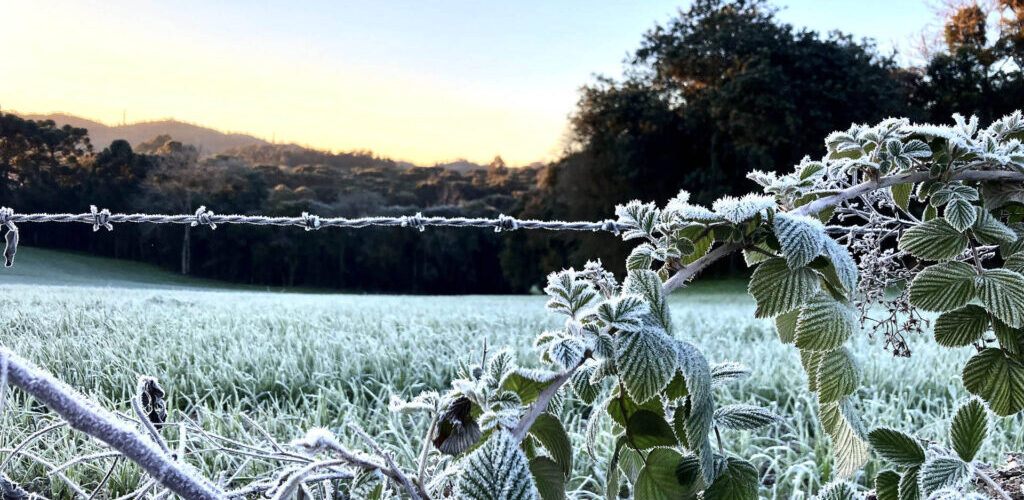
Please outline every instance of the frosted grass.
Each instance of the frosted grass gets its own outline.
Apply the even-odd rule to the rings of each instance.
[[[409,398],[425,389],[447,387],[458,358],[479,357],[483,345],[513,347],[524,364],[536,359],[529,345],[537,332],[558,326],[558,319],[544,312],[545,296],[498,296],[446,297],[291,294],[195,290],[162,290],[13,285],[0,288],[0,341],[111,408],[126,410],[138,373],[158,377],[169,396],[169,407],[197,419],[213,431],[244,440],[253,439],[236,415],[245,411],[284,443],[300,436],[310,427],[328,427],[353,446],[360,443],[341,429],[346,421],[356,421],[407,465],[413,464],[427,422],[386,411],[391,394]],[[701,346],[710,362],[739,361],[754,369],[751,379],[720,389],[719,403],[756,402],[786,416],[786,423],[769,431],[722,433],[727,450],[753,458],[766,480],[761,495],[770,498],[801,498],[831,477],[831,456],[827,440],[813,415],[814,399],[808,394],[795,349],[779,344],[770,321],[753,318],[754,304],[738,282],[700,284],[669,299],[677,336]],[[887,425],[916,432],[925,439],[944,440],[950,412],[965,393],[956,376],[971,350],[936,349],[930,339],[912,338],[913,358],[896,360],[863,333],[851,344],[865,371],[860,396],[866,426]],[[603,487],[607,456],[612,444],[608,432],[603,433],[596,462],[583,451],[586,408],[571,401],[564,410],[578,452],[572,487],[580,499]],[[30,434],[54,421],[42,408],[20,396],[0,418],[0,449],[11,447]],[[69,430],[57,430],[33,445],[30,450],[57,465],[102,448]],[[28,460],[19,457],[5,471],[13,478],[57,497],[68,497],[71,491]],[[985,449],[984,460],[1002,462],[996,450],[1024,449],[1020,423],[1009,417],[1000,421]],[[270,471],[269,464],[206,452],[202,465],[209,478],[221,470],[242,468],[239,482]],[[110,462],[100,461],[72,467],[64,473],[87,489],[99,482]],[[140,476],[136,467],[122,463],[111,477],[108,494],[117,496],[134,490]],[[210,447],[191,436],[189,450]],[[173,448],[178,438],[175,429],[164,431]],[[866,471],[872,475],[878,464],[871,462]]]

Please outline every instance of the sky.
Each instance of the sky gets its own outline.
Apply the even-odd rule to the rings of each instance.
[[[669,19],[689,1],[635,0],[523,0],[498,2],[474,0],[278,1],[179,1],[173,2],[113,0],[104,2],[0,0],[0,109],[28,113],[64,112],[110,124],[143,121],[170,118],[333,151],[371,150],[380,155],[425,164],[464,158],[483,163],[500,154],[510,166],[557,158],[565,143],[567,119],[576,104],[578,88],[599,74],[620,76],[624,59],[638,45],[645,31]],[[927,0],[777,0],[782,21],[823,32],[839,29],[859,37],[873,37],[885,52],[902,47],[934,18]]]

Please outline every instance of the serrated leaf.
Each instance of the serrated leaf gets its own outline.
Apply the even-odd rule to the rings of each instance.
[[[750,462],[734,457],[728,457],[725,469],[704,492],[703,500],[758,500],[758,471]]]
[[[984,308],[972,304],[956,310],[947,312],[939,316],[934,325],[934,335],[936,342],[943,346],[950,347],[960,347],[970,345],[981,338],[989,325],[989,314]]]
[[[908,252],[919,259],[940,261],[952,259],[967,249],[969,238],[949,224],[945,219],[935,218],[918,225],[906,231],[900,239],[898,245],[900,249]]]
[[[942,312],[953,310],[965,306],[974,296],[974,278],[978,275],[973,267],[967,264],[955,261],[932,265],[921,272],[915,277],[910,286],[910,303],[916,307],[927,311]]]
[[[499,431],[492,434],[490,438],[462,460],[462,471],[458,478],[456,485],[458,497],[471,500],[534,500],[538,494],[525,455],[512,435],[505,431]]]
[[[898,430],[883,427],[872,430],[868,435],[868,440],[871,446],[876,452],[893,465],[909,467],[922,464],[925,460],[925,451],[917,439]]]
[[[1024,329],[1014,329],[996,318],[993,322],[993,332],[999,343],[1001,348],[1012,355],[1017,356],[1024,352]]]
[[[838,481],[827,484],[819,493],[816,500],[860,500],[864,496],[857,490],[855,486],[848,482],[844,481]]]
[[[991,410],[999,416],[1006,416],[1013,415],[1024,409],[1024,366],[1020,362],[1005,355],[1002,350],[994,348],[987,348],[972,357],[963,368],[962,377],[964,387],[971,393],[978,396],[988,403]]]
[[[519,396],[523,404],[528,404],[536,400],[540,392],[546,388],[557,374],[555,372],[524,369],[520,368],[509,373],[501,383],[502,389],[513,392]]]
[[[681,484],[675,471],[683,459],[679,453],[670,449],[655,449],[648,454],[644,468],[639,473],[634,491],[634,500],[674,500],[683,498],[687,495],[692,493],[692,488]]]
[[[649,270],[630,271],[623,285],[623,292],[642,296],[647,303],[651,315],[666,332],[672,332],[671,318],[666,299],[663,292],[663,283],[656,272]]]
[[[790,344],[794,342],[796,337],[796,329],[799,315],[801,310],[799,308],[792,311],[778,315],[775,319],[775,323],[778,336],[781,342],[785,344]]]
[[[684,237],[692,241],[694,246],[693,252],[680,258],[679,263],[683,265],[687,265],[706,255],[714,240],[712,232],[707,230],[703,225],[690,225],[677,232],[679,236]]]
[[[565,477],[557,463],[549,457],[543,456],[539,456],[530,460],[529,467],[541,500],[565,500]]]
[[[876,495],[876,500],[900,500],[899,493],[899,483],[901,479],[900,474],[892,470],[885,470],[878,473],[875,477],[874,483]]]
[[[962,233],[973,225],[977,217],[977,213],[974,206],[970,202],[957,198],[948,203],[944,211],[944,218],[953,228]]]
[[[1024,252],[1019,251],[1008,257],[1005,261],[1004,268],[1013,271],[1024,274]]]
[[[547,450],[551,457],[559,466],[566,477],[571,474],[573,465],[573,452],[570,440],[560,420],[555,416],[549,413],[541,413],[527,432],[533,437]]]
[[[774,216],[774,232],[779,242],[788,265],[793,270],[807,265],[823,251],[826,237],[823,224],[816,218],[805,216],[794,216],[779,212]]]
[[[817,379],[818,369],[823,358],[826,353],[822,351],[799,351],[801,363],[808,378],[808,390],[811,392],[818,392]]]
[[[825,237],[824,252],[830,261],[841,284],[847,292],[851,292],[855,290],[858,278],[858,271],[857,266],[846,247],[841,245],[830,237]]]
[[[739,430],[751,430],[781,422],[781,417],[769,410],[758,406],[742,404],[735,404],[720,407],[714,411],[714,421],[716,425],[730,429]]]
[[[848,304],[838,301],[830,295],[822,292],[815,295],[802,306],[797,322],[795,344],[798,349],[816,351],[830,351],[842,345],[852,334],[856,324],[855,310]]]
[[[900,500],[920,500],[922,498],[918,481],[920,469],[920,464],[909,468],[905,471],[900,480],[898,487]]]
[[[1024,277],[1019,273],[1005,269],[994,269],[986,271],[975,280],[977,296],[991,314],[1007,325],[1016,328],[1024,327]]]
[[[673,341],[661,328],[649,326],[634,332],[622,332],[616,339],[616,363],[621,381],[633,399],[640,403],[645,402],[662,390],[670,381],[678,367],[678,359]]]
[[[913,190],[913,184],[905,183],[907,184],[898,184],[891,187],[892,196],[895,203],[905,211],[909,209],[910,196]]]
[[[934,457],[926,462],[920,469],[918,481],[922,494],[927,496],[943,488],[951,487],[958,488],[964,485],[971,477],[972,471],[969,465],[958,458],[950,457]]]
[[[976,239],[981,243],[985,245],[992,245],[1012,242],[1017,239],[1017,234],[1009,227],[1001,222],[987,210],[980,207],[976,207],[977,218],[971,229]]]
[[[729,196],[722,197],[713,203],[712,208],[717,215],[735,224],[738,224],[752,218],[756,215],[776,206],[776,202],[774,197],[754,193],[750,193],[740,198]]]
[[[867,444],[862,437],[861,424],[848,397],[840,401],[819,405],[819,416],[822,426],[833,442],[833,453],[835,460],[835,472],[838,477],[848,478],[864,465],[869,457]]]
[[[650,268],[653,262],[652,254],[655,248],[649,243],[643,243],[633,249],[627,258],[626,265],[628,271],[637,270],[645,270]]]
[[[860,381],[860,370],[856,361],[846,348],[839,348],[825,354],[818,366],[817,381],[817,386],[820,403],[827,403],[837,401],[855,391]]]
[[[951,422],[950,433],[951,442],[954,450],[961,459],[966,462],[972,462],[983,445],[987,436],[988,428],[987,410],[979,398],[971,398],[960,406]]]
[[[808,268],[790,269],[784,259],[776,258],[765,261],[759,265],[752,274],[749,285],[749,292],[754,298],[757,304],[756,317],[773,317],[779,314],[791,311],[799,306],[812,297],[820,288],[820,281],[814,271]]]
[[[589,363],[580,367],[575,371],[570,379],[570,384],[573,391],[580,400],[587,404],[591,403],[596,399],[599,394],[599,387],[591,383],[590,380],[596,368],[596,363]]]
[[[619,330],[632,332],[641,329],[643,316],[649,312],[648,305],[640,295],[626,294],[606,301],[600,304],[597,309],[598,317],[608,325]]]
[[[717,387],[733,381],[741,380],[747,377],[751,374],[751,370],[746,366],[736,362],[728,361],[711,365],[711,378],[712,386]]]

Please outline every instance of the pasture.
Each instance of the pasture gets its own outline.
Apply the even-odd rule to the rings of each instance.
[[[538,332],[558,326],[558,320],[545,312],[543,296],[398,296],[292,293],[218,288],[215,283],[188,280],[144,266],[27,248],[18,253],[19,265],[0,274],[0,341],[108,407],[128,412],[137,374],[155,375],[169,394],[172,422],[185,413],[211,431],[239,439],[260,439],[240,421],[239,412],[252,417],[283,443],[300,436],[312,425],[340,429],[345,422],[357,421],[405,463],[413,465],[427,421],[387,412],[389,396],[410,397],[427,388],[445,389],[459,358],[479,358],[484,342],[492,349],[510,345],[524,366],[537,363],[530,343]],[[735,360],[754,369],[750,379],[720,389],[719,403],[754,402],[773,409],[787,420],[773,429],[751,432],[724,431],[724,447],[757,463],[763,477],[762,498],[798,498],[831,478],[831,449],[814,415],[814,396],[808,393],[796,350],[777,341],[772,321],[753,318],[754,304],[741,281],[702,281],[670,298],[677,337],[693,340],[712,362]],[[912,358],[896,360],[863,332],[851,346],[862,362],[864,378],[859,394],[865,427],[886,425],[918,433],[923,439],[944,440],[951,409],[966,393],[954,375],[970,355],[970,349],[938,349],[930,338],[911,338]],[[606,452],[593,459],[585,452],[580,402],[568,400],[562,410],[577,451],[572,489],[577,498],[594,498],[603,485]],[[57,420],[22,395],[14,395],[0,419],[0,462],[25,437]],[[98,443],[62,428],[31,444],[25,451],[54,465],[103,449]],[[199,465],[213,478],[218,470],[236,471],[239,483],[269,467],[257,460],[217,455],[199,436],[185,436],[183,446],[205,458]],[[64,484],[27,456],[15,456],[3,472],[31,488],[54,497],[71,496]],[[992,450],[1024,449],[1023,428],[1012,417],[999,421],[980,459],[1002,463]],[[87,490],[99,483],[110,464],[108,459],[70,467],[64,474]],[[139,478],[134,466],[121,464],[110,477],[110,495],[122,495],[135,489]],[[873,461],[859,476],[861,484],[878,469]],[[597,445],[606,451],[612,446],[609,428]],[[169,442],[176,447],[182,437],[169,429]]]

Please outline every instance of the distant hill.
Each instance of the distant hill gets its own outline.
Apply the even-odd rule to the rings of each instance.
[[[112,126],[76,116],[60,113],[53,114],[19,114],[24,118],[35,120],[52,120],[59,125],[69,125],[87,129],[94,148],[100,150],[106,147],[114,140],[123,139],[129,142],[133,147],[160,135],[169,135],[175,140],[196,146],[202,156],[218,154],[228,149],[257,144],[270,144],[266,141],[250,135],[239,133],[226,133],[213,129],[175,120],[163,120]]]

